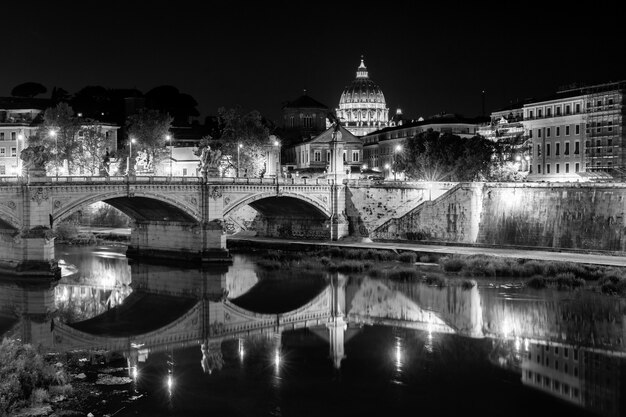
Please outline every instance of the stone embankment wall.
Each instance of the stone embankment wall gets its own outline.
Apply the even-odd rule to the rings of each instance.
[[[500,245],[516,245],[557,248],[589,249],[626,252],[626,223],[624,218],[626,189],[626,184],[491,183],[461,183],[433,201],[423,202],[403,216],[391,219],[369,233],[372,238],[440,241]]]

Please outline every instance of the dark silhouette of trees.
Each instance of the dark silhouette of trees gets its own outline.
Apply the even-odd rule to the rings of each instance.
[[[87,86],[75,93],[71,100],[71,104],[75,111],[85,117],[101,120],[111,112],[111,98],[108,90],[101,86]]]
[[[180,92],[175,86],[163,85],[152,89],[145,94],[146,103],[146,107],[159,111],[161,113],[166,113],[173,117],[173,123],[176,125],[189,125],[191,117],[197,117],[200,115],[197,109],[198,103],[191,95]]]
[[[15,97],[26,97],[31,98],[41,94],[45,94],[47,92],[47,88],[40,83],[32,82],[27,82],[15,86],[12,90],[11,95]]]

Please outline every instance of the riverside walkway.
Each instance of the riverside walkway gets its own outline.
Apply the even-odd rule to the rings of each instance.
[[[273,238],[265,238],[243,235],[233,235],[228,237],[228,241],[251,242],[262,243],[264,247],[279,246],[300,246],[304,249],[308,247],[322,247],[327,246],[366,249],[385,249],[399,251],[412,251],[422,254],[449,255],[483,255],[547,261],[557,261],[622,267],[626,267],[626,256],[615,254],[576,250],[556,250],[548,247],[545,250],[525,247],[508,247],[445,245],[430,244],[407,242],[378,242],[349,240],[332,242],[326,241],[292,240]]]

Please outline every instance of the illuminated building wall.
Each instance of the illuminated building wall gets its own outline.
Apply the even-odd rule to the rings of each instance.
[[[623,148],[625,142],[623,113],[626,82],[599,85],[560,91],[548,98],[524,104],[524,125],[532,141],[532,153],[531,174],[527,179],[539,181],[578,181],[612,179],[623,179],[626,175],[626,158]]]

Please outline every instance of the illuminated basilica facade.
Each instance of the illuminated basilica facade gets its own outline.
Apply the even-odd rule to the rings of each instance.
[[[367,69],[362,58],[359,67],[358,67],[355,80],[345,88],[340,98],[339,107],[336,111],[337,116],[347,130],[356,136],[363,136],[375,131],[389,126],[389,109],[386,104],[385,98],[383,93],[379,86],[373,81],[369,77]]]

